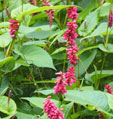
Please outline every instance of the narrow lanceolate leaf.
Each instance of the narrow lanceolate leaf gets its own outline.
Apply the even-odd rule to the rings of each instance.
[[[60,9],[58,10],[70,7],[70,5],[61,5],[55,6],[49,7],[51,6],[40,7],[36,7],[35,5],[35,7],[32,5],[28,4],[24,4],[23,7],[23,13],[22,10],[22,6],[20,6],[12,11],[11,13],[11,17],[14,18],[18,19],[16,20],[21,20],[23,16],[24,17],[26,15],[28,15],[34,13],[43,11],[51,9],[56,9],[54,10]]]

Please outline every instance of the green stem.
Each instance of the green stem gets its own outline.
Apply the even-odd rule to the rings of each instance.
[[[38,86],[35,79],[31,69],[28,67],[29,70],[32,77],[32,79],[34,83],[34,85],[36,86],[37,92],[38,90]]]
[[[80,88],[81,89],[85,80],[85,78],[83,78],[81,83]]]
[[[105,44],[105,48],[108,48],[108,44],[109,36],[109,31],[108,30],[109,30],[107,26],[107,31],[107,32]]]
[[[63,72],[65,72],[66,60],[66,50],[65,52],[65,56],[63,66]]]
[[[33,82],[38,92],[38,86],[35,79],[31,69],[28,67],[29,70],[32,77]],[[24,55],[23,53],[24,60],[26,61],[27,65],[28,64],[27,60]]]
[[[16,91],[11,83],[9,83],[10,86],[17,97],[20,101],[22,103],[24,102],[17,96],[17,92]]]
[[[80,58],[79,59],[79,60],[85,72],[88,73],[87,70],[83,64]]]
[[[38,67],[39,76],[40,74],[40,78],[43,82],[43,77],[41,72],[39,68]]]
[[[6,55],[6,57],[11,56],[11,54],[12,54],[15,42],[15,39],[13,39],[9,47],[8,48]]]
[[[107,49],[108,45],[109,35],[109,18],[108,16],[108,21],[107,28],[107,32],[106,37],[105,46]],[[112,3],[109,11],[109,16],[111,11],[112,5]]]
[[[106,57],[106,53],[104,53],[104,56],[101,68],[99,79],[97,85],[96,89],[98,89],[100,84],[102,74],[105,61]]]

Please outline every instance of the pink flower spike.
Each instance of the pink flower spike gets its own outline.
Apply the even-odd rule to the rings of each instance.
[[[78,59],[78,58],[76,54],[76,53],[78,50],[77,46],[75,45],[73,45],[73,46],[66,49],[68,57],[69,62],[74,65],[79,64],[76,62]]]
[[[67,28],[74,30],[77,29],[78,25],[77,24],[76,25],[74,21],[74,23],[72,22],[68,22],[67,24]]]
[[[10,32],[9,31],[10,34],[12,39],[16,38],[16,33],[18,30],[19,26],[18,21],[14,20],[9,20],[10,24],[10,28],[9,26]]]
[[[113,95],[112,87],[108,84],[108,86],[106,83],[104,88],[106,89],[106,93],[107,91],[108,93]]]
[[[44,106],[44,112],[48,114],[46,115],[50,118],[48,119],[64,119],[63,114],[63,112],[60,112],[64,109],[58,109],[54,104],[54,102],[51,102],[50,98],[52,97],[50,96],[48,96],[45,100],[45,102],[43,102]]]
[[[71,67],[67,70],[69,71],[65,73],[66,83],[70,86],[72,86],[73,83],[76,83],[75,74],[75,70],[74,66],[69,66]]]
[[[54,90],[55,94],[61,93],[62,94],[66,93],[67,91],[65,87],[66,86],[66,82],[62,80],[65,78],[65,73],[59,72],[55,74],[57,75],[61,75],[57,77],[57,81],[55,83],[57,84],[54,86]]]
[[[55,11],[54,9],[49,9],[51,10],[46,10],[47,16],[49,16],[49,20],[50,26],[51,28],[53,20],[54,19]],[[48,0],[40,0],[42,1],[42,5],[45,6],[52,6],[49,2]]]
[[[110,28],[112,27],[113,23],[113,10],[111,8],[109,16],[109,24],[108,24]]]
[[[71,20],[75,22],[76,20],[74,19],[78,19],[78,17],[77,8],[75,7],[71,7],[67,9],[68,17],[68,19],[73,19]]]

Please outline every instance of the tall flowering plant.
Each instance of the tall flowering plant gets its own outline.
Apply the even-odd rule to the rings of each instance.
[[[66,86],[67,85],[72,86],[73,83],[76,83],[75,72],[75,67],[78,63],[77,62],[78,58],[76,54],[78,49],[76,43],[75,39],[79,36],[78,35],[76,32],[77,27],[76,20],[78,17],[77,8],[75,7],[71,7],[67,9],[68,19],[70,19],[72,20],[68,22],[67,25],[68,30],[67,30],[63,36],[63,37],[66,42],[67,49],[66,47],[66,49],[68,57],[67,59],[68,59],[70,64],[71,64],[68,70],[67,68],[67,72],[62,73],[64,72],[61,71],[55,74],[57,75],[56,85],[54,87],[54,93],[56,94],[60,94],[58,93],[62,94],[67,93]],[[54,103],[50,101],[50,96],[49,96],[44,103],[44,112],[48,114],[46,115],[51,119],[64,119],[63,114],[61,111],[62,109],[59,110],[55,105],[54,107]],[[42,0],[43,2],[45,1],[43,0]],[[43,4],[45,5],[44,2]]]
[[[67,85],[72,86],[73,83],[76,83],[75,72],[75,67],[78,63],[77,62],[78,58],[76,54],[78,50],[75,39],[79,36],[78,35],[76,32],[77,27],[76,20],[78,17],[77,8],[75,7],[71,7],[67,9],[68,19],[72,21],[67,22],[67,27],[68,29],[63,36],[63,37],[66,42],[67,49],[66,47],[66,49],[68,57],[67,59],[68,59],[70,64],[71,64],[69,68],[68,70],[67,68],[67,72],[63,73],[64,72],[57,73],[55,74],[60,74],[60,77],[57,77],[56,86],[54,88],[55,94],[61,93],[62,94],[66,93],[67,92],[65,86]],[[64,78],[65,80],[65,81],[63,80]]]

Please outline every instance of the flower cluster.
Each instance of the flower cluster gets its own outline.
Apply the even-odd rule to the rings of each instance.
[[[79,63],[77,63],[78,58],[76,54],[77,50],[78,50],[77,45],[74,45],[66,49],[68,57],[68,59],[70,63],[71,64],[75,65]]]
[[[63,112],[60,112],[64,109],[58,109],[54,104],[54,102],[51,102],[50,98],[52,97],[50,96],[48,96],[45,101],[44,103],[43,101],[44,107],[44,112],[48,114],[46,115],[51,119],[64,119],[63,114]]]
[[[10,34],[12,39],[16,38],[16,34],[18,30],[19,26],[19,25],[18,21],[14,20],[9,20],[10,24],[9,30],[10,28]]]
[[[67,71],[69,71],[65,73],[65,76],[67,85],[72,86],[73,83],[76,83],[75,74],[75,69],[72,65]]]
[[[53,19],[54,19],[55,11],[56,10],[52,9],[50,10],[46,10],[47,16],[49,16],[49,20],[50,26],[51,27]],[[48,0],[40,0],[42,1],[42,5],[45,6],[52,6],[49,2]]]
[[[75,20],[79,18],[78,17],[77,8],[75,7],[71,7],[67,9],[68,17],[68,19],[72,19],[72,21],[77,21]]]
[[[67,18],[72,20],[68,22],[67,25],[68,30],[67,30],[63,36],[64,40],[66,40],[66,44],[68,47],[66,49],[68,57],[67,59],[68,59],[71,65],[69,68],[68,70],[67,68],[67,72],[63,73],[62,72],[58,73],[60,76],[61,77],[57,77],[56,86],[54,87],[55,93],[56,94],[61,93],[63,94],[67,92],[65,86],[67,85],[72,86],[73,83],[76,83],[75,74],[75,69],[74,65],[75,67],[78,63],[77,62],[78,58],[76,54],[78,50],[75,40],[78,36],[79,35],[75,32],[77,28],[76,20],[78,17],[77,8],[75,7],[71,7],[67,9],[68,16],[69,17]],[[65,81],[62,80],[65,79]]]
[[[108,93],[113,95],[113,91],[111,86],[109,84],[107,85],[106,83],[104,88],[107,90],[104,90]],[[99,119],[103,119],[104,118],[102,113],[100,111],[99,113]]]
[[[112,27],[113,23],[113,10],[110,10],[109,19],[109,24],[108,24],[110,28]]]
[[[57,75],[61,75],[57,77],[56,86],[54,87],[55,93],[56,94],[60,93],[63,94],[67,92],[65,86],[66,86],[66,82],[62,80],[65,78],[65,73],[59,72],[55,74]]]
[[[106,89],[106,93],[107,91],[108,93],[113,95],[112,87],[108,84],[108,86],[106,83],[104,88]]]

